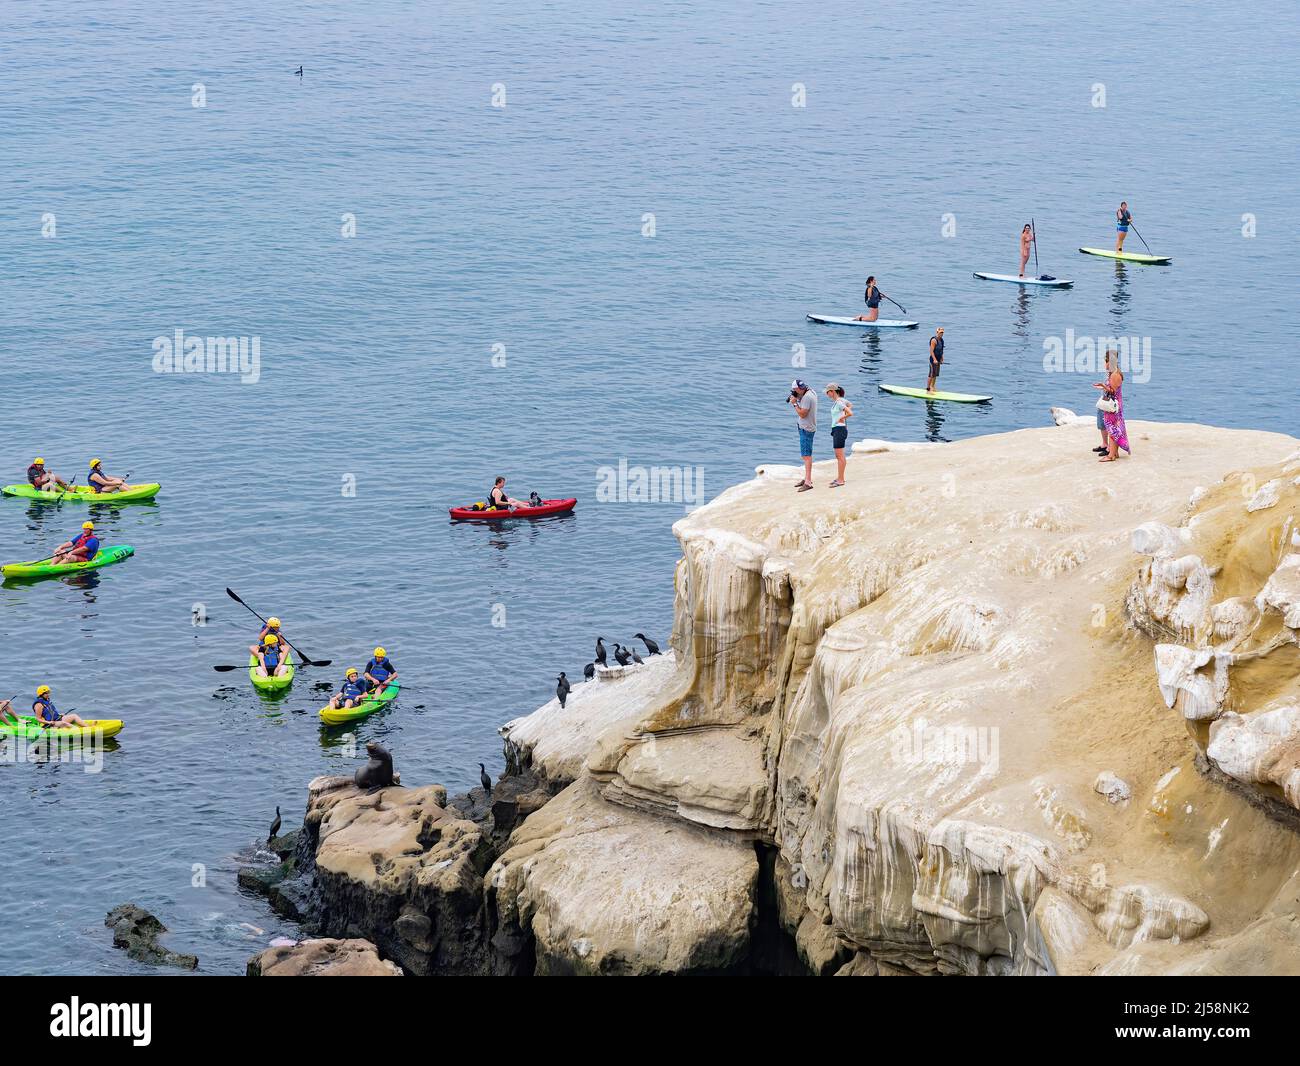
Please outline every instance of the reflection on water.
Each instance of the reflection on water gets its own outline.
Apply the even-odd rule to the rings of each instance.
[[[935,401],[925,400],[925,440],[932,442],[947,442],[948,438],[943,436],[941,432],[945,419],[943,408],[943,403]]]
[[[1030,300],[1027,286],[1018,286],[1018,292],[1016,296],[1012,330],[1013,334],[1026,340],[1030,338],[1030,318],[1029,314]]]
[[[466,519],[452,520],[452,536],[469,537],[484,537],[488,545],[502,552],[514,545],[536,542],[543,536],[568,535],[577,518],[576,510],[566,514],[528,518],[487,520],[477,519]]]
[[[872,374],[879,369],[882,363],[882,346],[880,332],[876,330],[864,331],[862,357],[860,363],[860,372]]]
[[[1114,262],[1115,278],[1115,283],[1111,296],[1111,306],[1110,313],[1114,316],[1121,318],[1127,313],[1131,298],[1129,288],[1129,277],[1127,264],[1118,260]]]

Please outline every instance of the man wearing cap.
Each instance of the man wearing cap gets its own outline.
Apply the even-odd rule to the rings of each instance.
[[[801,457],[803,461],[805,472],[804,476],[796,485],[797,491],[806,491],[813,488],[812,481],[812,466],[813,442],[816,426],[817,398],[802,379],[796,379],[792,384],[791,392],[786,401],[794,407],[798,425]]]
[[[944,342],[944,331],[943,327],[938,327],[930,340],[929,349],[929,375],[926,388],[926,392],[934,392],[937,379],[940,373],[943,362]]]
[[[56,549],[51,558],[51,562],[57,564],[86,562],[94,558],[99,549],[100,542],[94,532],[94,524],[88,521],[83,523],[81,534],[71,541],[65,542]]]
[[[111,493],[119,491],[127,487],[126,482],[121,478],[110,476],[103,469],[102,462],[99,458],[95,458],[90,461],[90,471],[88,480],[94,492],[99,493]]]
[[[70,490],[71,486],[56,475],[46,470],[43,458],[37,456],[27,470],[27,477],[30,484],[39,491],[55,491],[56,486],[65,490]]]

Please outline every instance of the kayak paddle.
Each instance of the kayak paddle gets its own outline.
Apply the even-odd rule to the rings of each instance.
[[[332,660],[313,660],[307,656],[285,639],[284,644],[299,654],[300,665],[323,667],[331,665]],[[225,591],[229,597],[245,607],[266,625],[266,619],[254,610],[235,592],[228,586]]]
[[[61,508],[61,504],[66,495],[73,492],[78,475],[74,475],[73,479],[59,495],[56,501],[56,511]]]

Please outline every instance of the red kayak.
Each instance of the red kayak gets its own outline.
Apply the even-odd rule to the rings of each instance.
[[[544,500],[540,506],[517,508],[513,510],[501,509],[476,509],[472,507],[455,507],[449,509],[451,519],[494,520],[528,518],[534,518],[571,512],[576,505],[576,498]]]

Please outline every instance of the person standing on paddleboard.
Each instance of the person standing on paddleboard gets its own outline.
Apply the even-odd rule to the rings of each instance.
[[[1035,238],[1030,224],[1025,224],[1020,235],[1020,260],[1018,276],[1023,278],[1025,274],[1025,268],[1029,259]]]
[[[866,280],[864,299],[868,308],[867,314],[856,316],[855,321],[872,322],[878,320],[880,300],[886,297],[875,284],[875,276],[869,276]]]
[[[936,383],[943,363],[944,339],[944,330],[941,326],[937,328],[929,343],[929,375],[926,388],[926,392],[934,392]]]
[[[1126,202],[1121,202],[1116,214],[1116,228],[1117,234],[1116,239],[1115,252],[1119,253],[1123,251],[1123,244],[1128,232],[1132,217]]]
[[[800,453],[805,472],[804,476],[796,485],[797,491],[806,491],[812,489],[812,467],[813,443],[816,426],[817,397],[808,387],[803,380],[797,379],[792,383],[791,391],[786,402],[792,405],[796,414],[800,444]]]

